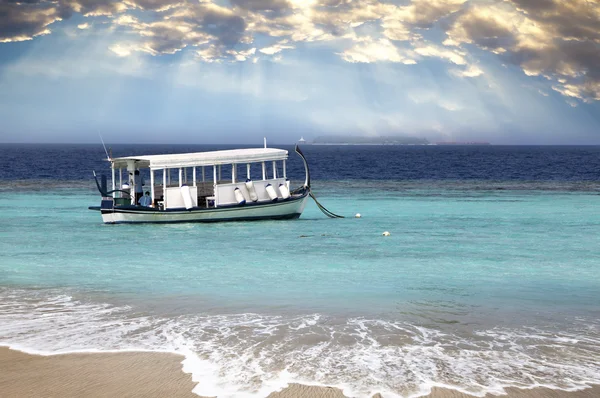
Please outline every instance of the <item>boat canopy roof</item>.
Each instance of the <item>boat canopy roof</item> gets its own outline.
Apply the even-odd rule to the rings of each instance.
[[[158,169],[188,167],[199,166],[210,166],[214,165],[251,163],[268,161],[285,160],[288,156],[288,151],[274,148],[251,148],[249,149],[240,149],[177,154],[147,155],[115,158],[111,160],[114,168],[126,168],[129,161],[134,161],[136,168],[145,168]]]

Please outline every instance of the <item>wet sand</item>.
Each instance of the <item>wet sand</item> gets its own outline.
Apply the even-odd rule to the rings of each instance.
[[[190,375],[183,372],[181,362],[184,357],[174,354],[138,352],[112,353],[91,353],[45,356],[31,355],[0,346],[0,394],[3,398],[42,397],[70,398],[81,397],[153,397],[198,398],[192,391],[195,385]],[[509,398],[595,398],[600,397],[600,385],[595,387],[575,392],[568,392],[539,388],[529,390],[507,389]],[[268,398],[345,398],[340,389],[308,386],[293,384],[284,390],[270,394]],[[427,398],[471,398],[471,396],[451,390],[435,388]],[[489,395],[485,398],[494,398],[498,396]],[[374,398],[381,398],[378,393]]]
[[[31,355],[0,347],[0,394],[3,398],[40,397],[163,397],[199,398],[191,392],[195,385],[192,381],[191,375],[183,372],[181,362],[184,358],[175,354],[138,352],[84,354],[72,354],[45,356]]]
[[[574,392],[569,392],[553,390],[544,388],[526,389],[507,388],[507,395],[497,396],[498,395],[487,394],[484,398],[589,398],[600,398],[600,386],[594,386],[591,388]],[[314,387],[299,385],[289,385],[291,386],[278,393],[271,393],[268,398],[348,398],[340,390],[333,388]],[[474,398],[476,397],[456,391],[442,388],[433,388],[432,393],[422,398]],[[372,398],[384,398],[386,397],[376,393]]]

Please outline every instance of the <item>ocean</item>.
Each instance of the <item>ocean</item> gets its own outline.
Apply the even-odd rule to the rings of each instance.
[[[166,225],[103,225],[99,214],[86,208],[100,204],[91,171],[110,173],[101,145],[37,145],[1,144],[0,149],[0,345],[38,354],[134,350],[172,352],[185,355],[183,369],[200,382],[193,391],[204,396],[233,397],[263,397],[291,382],[338,387],[351,397],[369,397],[378,392],[386,398],[420,396],[438,385],[481,396],[512,386],[575,390],[600,381],[600,147],[501,146],[303,146],[311,170],[314,193],[326,208],[347,218],[330,220],[310,201],[300,220]],[[113,156],[229,149],[235,146],[171,145],[112,145]],[[302,164],[290,146],[278,146],[289,150],[288,173],[294,186],[304,180]]]

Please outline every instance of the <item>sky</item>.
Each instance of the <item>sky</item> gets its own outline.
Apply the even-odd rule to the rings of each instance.
[[[107,143],[128,143],[261,144],[265,135],[271,143],[293,143],[302,136],[308,141],[323,135],[420,137],[433,141],[486,141],[497,144],[600,144],[600,0],[299,0],[0,0],[0,142],[98,143],[100,134]]]

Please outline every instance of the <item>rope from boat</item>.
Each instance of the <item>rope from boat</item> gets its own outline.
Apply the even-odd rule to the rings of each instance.
[[[344,216],[338,215],[332,212],[327,209],[322,205],[319,202],[315,196],[310,189],[311,188],[308,188],[310,197],[314,200],[319,209],[327,216],[331,218],[345,218]]]

